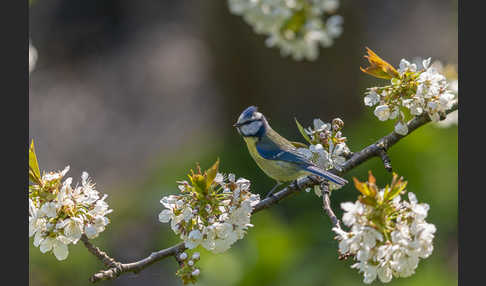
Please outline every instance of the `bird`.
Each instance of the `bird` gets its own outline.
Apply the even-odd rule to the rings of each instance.
[[[237,121],[233,126],[237,128],[238,133],[242,136],[248,148],[249,153],[256,163],[265,174],[276,181],[276,185],[271,190],[266,197],[272,195],[279,186],[285,182],[296,180],[301,177],[309,175],[314,175],[342,186],[348,183],[348,181],[338,176],[319,167],[314,163],[298,152],[296,147],[290,141],[283,137],[271,128],[265,116],[259,112],[257,106],[248,106],[240,115]]]

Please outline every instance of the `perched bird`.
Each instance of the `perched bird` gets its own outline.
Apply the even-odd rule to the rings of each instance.
[[[277,182],[277,183],[267,195],[267,197],[273,194],[276,188],[284,182],[295,180],[300,177],[312,174],[333,182],[339,185],[344,185],[348,182],[340,177],[318,167],[312,162],[299,153],[294,145],[271,128],[263,114],[257,111],[257,107],[251,106],[242,112],[237,121],[233,126],[236,127],[239,133],[244,138],[250,154],[258,165],[266,174]]]

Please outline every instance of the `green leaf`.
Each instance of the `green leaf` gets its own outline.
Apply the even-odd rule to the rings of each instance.
[[[407,181],[405,181],[405,182],[397,184],[388,194],[388,195],[385,200],[391,200],[399,194],[405,189],[407,185]]]
[[[218,157],[217,160],[213,165],[213,166],[206,171],[206,182],[207,186],[210,186],[214,180],[218,172],[219,165],[220,161]]]
[[[305,140],[310,144],[312,144],[311,138],[308,135],[305,131],[301,124],[298,122],[297,118],[294,118],[299,131]]]
[[[32,139],[31,144],[29,150],[29,177],[32,182],[37,184],[41,184],[41,178],[40,171],[35,151],[34,145],[34,141]]]
[[[202,194],[206,194],[207,192],[207,188],[206,179],[203,175],[197,174],[196,174],[192,176],[192,178],[193,186],[195,187],[195,191]]]
[[[391,190],[389,185],[387,184],[384,189],[383,201],[386,201],[384,202],[388,201],[388,198],[390,191]]]
[[[372,195],[371,191],[370,190],[365,182],[360,182],[357,178],[353,177],[354,184],[356,189],[364,196],[368,196],[368,197]]]
[[[376,206],[376,202],[375,199],[367,196],[359,196],[358,199],[361,203],[374,207]]]
[[[399,178],[397,173],[393,172],[393,176],[391,185],[389,191],[385,193],[384,197],[384,201],[388,201],[391,200],[403,191],[407,185],[407,181],[403,181],[403,177]],[[388,184],[387,187],[388,189]]]

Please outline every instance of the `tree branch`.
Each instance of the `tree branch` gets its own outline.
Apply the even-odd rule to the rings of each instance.
[[[151,253],[148,257],[135,262],[122,264],[110,257],[104,252],[90,243],[87,238],[83,236],[81,240],[91,253],[101,260],[108,269],[100,271],[92,276],[89,281],[93,283],[102,280],[115,279],[121,274],[130,272],[137,273],[158,261],[171,256],[177,257],[179,253],[183,252],[186,248],[183,242],[162,250]],[[401,135],[394,132],[394,131],[358,152],[355,152],[343,165],[340,170],[334,169],[329,171],[335,174],[341,175],[351,170],[371,158],[376,157],[382,158],[386,170],[391,171],[391,162],[385,151],[391,147],[403,138],[407,136],[415,130],[420,127],[431,121],[426,113],[411,120],[407,123],[408,131],[408,135]],[[299,192],[303,189],[319,184],[320,183],[308,177],[304,177],[299,179],[295,182],[270,196],[260,201],[254,208],[252,213],[258,212],[271,206],[295,193]],[[328,188],[323,190],[323,207],[326,213],[330,218],[333,226],[341,228],[338,220],[331,208]],[[456,102],[451,109],[446,112],[447,114],[458,109],[458,103]]]
[[[119,263],[114,260],[113,258],[109,257],[106,253],[102,251],[97,247],[92,244],[91,243],[88,238],[85,234],[83,234],[80,239],[88,250],[88,251],[94,255],[100,260],[102,261],[106,268],[117,268]]]
[[[132,263],[120,264],[115,267],[111,267],[107,270],[102,270],[90,277],[89,281],[93,283],[102,280],[116,279],[120,275],[124,273],[130,272],[137,273],[156,262],[168,257],[172,256],[177,257],[177,255],[185,250],[184,241],[169,248],[161,250],[156,252],[152,252],[149,256],[141,260]]]

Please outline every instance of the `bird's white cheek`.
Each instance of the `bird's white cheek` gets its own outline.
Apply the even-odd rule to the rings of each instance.
[[[244,125],[240,127],[240,130],[243,135],[254,135],[258,132],[262,125],[263,124],[259,121],[255,121],[248,124]]]

